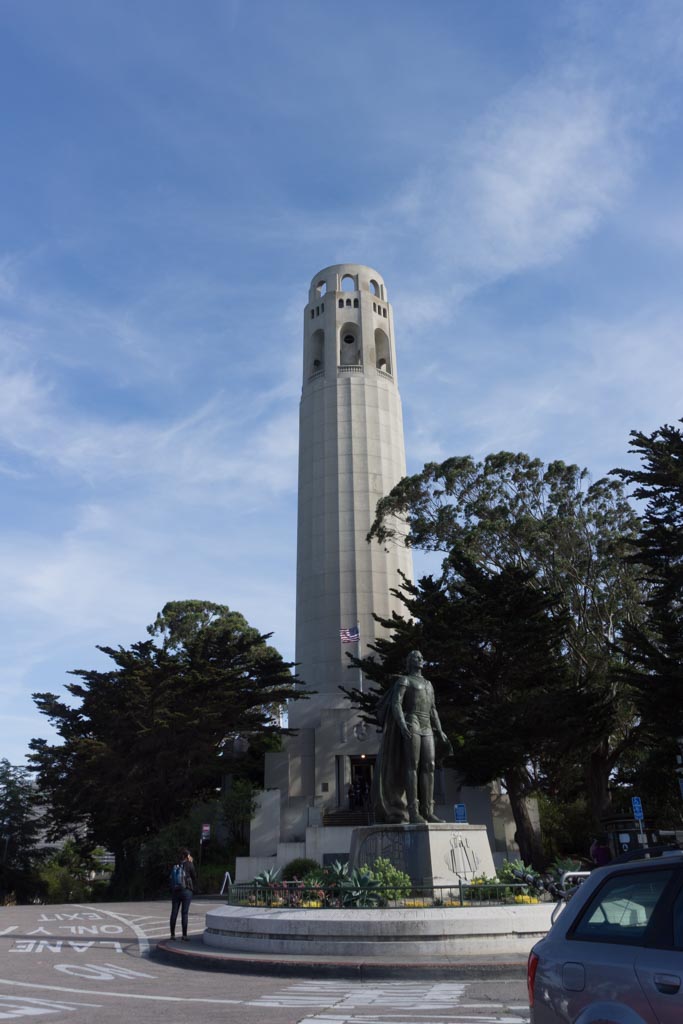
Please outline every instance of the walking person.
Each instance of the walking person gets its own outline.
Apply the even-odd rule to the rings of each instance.
[[[172,869],[170,878],[172,905],[170,920],[170,936],[174,940],[177,917],[181,909],[182,940],[188,942],[188,923],[189,909],[197,881],[197,876],[192,857],[189,850],[182,847],[178,852],[179,859]]]

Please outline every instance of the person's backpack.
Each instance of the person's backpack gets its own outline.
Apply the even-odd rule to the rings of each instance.
[[[188,888],[188,881],[184,866],[181,862],[173,866],[170,876],[170,884],[172,889]]]

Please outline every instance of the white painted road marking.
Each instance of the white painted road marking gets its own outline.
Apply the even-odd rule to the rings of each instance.
[[[335,1005],[335,1011],[378,1005],[403,1010],[427,1010],[451,1009],[458,1004],[465,989],[465,983],[423,983],[397,982],[381,985],[365,983],[352,987],[347,983],[309,981],[290,986],[278,995],[268,995],[254,1001],[250,1005],[268,1007],[290,1007],[318,1005],[324,1002]]]
[[[77,1002],[57,1002],[28,997],[0,996],[0,1020],[11,1020],[23,1017],[38,1016],[46,1014],[60,1013],[66,1011],[75,1011],[84,1007],[101,1008],[101,1004]]]
[[[117,966],[113,964],[96,965],[92,964],[54,964],[55,970],[68,974],[89,979],[110,981],[119,978],[129,979],[139,977],[156,980],[156,975]]]
[[[334,1003],[336,998],[341,1004],[315,1015],[303,1018],[298,1024],[529,1024],[528,1013],[519,1014],[503,1009],[502,1004],[487,1004],[488,1013],[483,1015],[463,1014],[463,1010],[473,1008],[457,1004],[457,993],[467,986],[455,983],[417,986],[409,983],[397,983],[385,986],[372,986],[369,991],[363,992],[364,985],[359,984],[351,988],[346,984],[311,982],[292,986],[281,995],[293,1001],[280,1000],[277,1004],[266,996],[263,1000],[226,999],[168,996],[74,988],[0,979],[0,985],[41,990],[63,994],[168,1003],[208,1005],[295,1006],[311,1006],[314,1002],[312,989],[317,990],[317,1006]],[[42,1012],[55,1012],[50,1006],[72,1009],[96,1004],[75,1002],[62,1004],[31,998],[0,996],[6,1003],[11,1016],[0,1016],[0,1020],[37,1015],[33,1008],[43,1004],[48,1008]],[[409,994],[416,999],[421,994],[425,1000],[418,1006],[407,1006],[404,997]],[[371,1005],[380,1013],[354,1012],[354,1007],[367,1007]],[[111,964],[105,966],[107,970],[121,975],[123,969]],[[448,995],[454,997],[449,1006],[443,1006],[440,1002]],[[296,1004],[297,997],[306,1001]],[[377,1001],[383,997],[381,1008]],[[440,1003],[434,1006],[435,997]],[[20,1013],[17,1006],[25,1008]],[[438,1012],[448,1008],[448,1013]],[[94,967],[99,973],[102,968]]]
[[[275,1008],[304,1008],[327,1003],[330,1008],[318,1014],[303,1019],[300,1024],[502,1024],[528,1024],[529,1017],[525,1007],[506,1008],[500,1002],[466,1003],[460,1002],[468,983],[427,983],[397,982],[382,984],[307,981],[291,985],[276,995],[270,994],[253,1001],[248,1005]],[[466,1011],[481,1009],[489,1012],[475,1015]],[[367,1013],[369,1009],[379,1010],[379,1013]]]
[[[134,920],[109,910],[105,910],[101,908],[97,909],[91,907],[80,905],[82,909],[109,916],[131,928],[138,940],[139,952],[141,957],[149,957],[150,949],[148,938],[144,931],[136,924]]]
[[[457,1013],[446,1017],[430,1015],[426,1017],[420,1015],[418,1020],[413,1011],[408,1018],[402,1013],[403,1024],[529,1024],[529,1017],[502,1015],[489,1016],[463,1016]],[[401,1024],[397,1015],[354,1015],[322,1013],[313,1017],[307,1017],[301,1020],[298,1024]]]
[[[221,999],[167,996],[163,995],[152,995],[84,989],[0,979],[0,985],[6,985],[12,987],[18,987],[81,995],[103,997],[112,997],[120,999],[132,999],[176,1003],[205,1004],[234,1005],[244,1005],[244,1000],[236,999]]]
[[[38,953],[58,953],[72,951],[82,953],[94,947],[101,949],[106,948],[117,953],[123,953],[123,947],[120,942],[113,940],[79,942],[74,940],[22,940],[16,939],[13,947],[7,951],[11,954]]]

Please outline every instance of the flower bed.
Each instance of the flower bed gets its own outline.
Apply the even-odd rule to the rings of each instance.
[[[414,886],[408,875],[395,868],[386,858],[378,858],[371,867],[366,866],[350,871],[347,864],[339,862],[317,869],[302,879],[281,880],[279,870],[270,869],[255,878],[252,883],[231,885],[227,902],[232,904],[260,907],[314,909],[335,908],[392,908],[399,909],[454,908],[512,904],[531,905],[540,903],[533,884],[533,876],[521,861],[504,862],[494,878],[482,876],[443,886]],[[527,881],[518,881],[521,868]]]

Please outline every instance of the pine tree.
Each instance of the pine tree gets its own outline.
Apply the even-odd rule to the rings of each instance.
[[[0,901],[9,893],[14,893],[21,903],[32,886],[31,880],[40,834],[40,813],[35,786],[28,770],[20,766],[13,766],[5,759],[0,759]]]
[[[479,785],[502,779],[510,799],[522,856],[526,862],[541,866],[543,855],[529,817],[526,799],[537,786],[534,767],[561,762],[572,734],[572,691],[562,650],[568,630],[567,616],[558,608],[556,599],[537,586],[531,572],[511,565],[493,572],[462,556],[451,556],[448,569],[438,581],[429,576],[415,585],[407,583],[402,592],[407,614],[381,623],[394,631],[391,639],[379,639],[373,647],[381,662],[372,657],[356,663],[383,691],[403,669],[404,656],[413,648],[421,649],[427,661],[424,672],[433,684],[441,722],[455,749],[450,763],[458,770],[466,784]],[[377,691],[364,694],[349,690],[347,694],[371,719]]]
[[[529,585],[559,599],[551,615],[566,615],[565,658],[575,694],[573,704],[577,716],[583,714],[582,728],[573,730],[573,748],[566,751],[564,771],[555,773],[555,785],[564,787],[564,797],[572,800],[581,789],[587,793],[593,815],[597,820],[609,811],[611,778],[622,757],[638,743],[639,727],[629,679],[614,674],[618,663],[614,644],[628,624],[639,621],[642,591],[635,568],[622,557],[638,531],[638,519],[617,480],[601,479],[591,483],[586,470],[557,461],[546,464],[523,453],[498,452],[478,463],[468,457],[455,457],[438,464],[427,464],[421,473],[403,479],[379,504],[369,537],[385,544],[406,543],[417,548],[463,556],[492,573],[515,567],[531,573]]]
[[[647,592],[647,620],[641,628],[631,627],[625,633],[623,646],[630,665],[625,674],[637,688],[644,731],[654,744],[683,735],[683,433],[679,427],[664,425],[649,435],[634,431],[631,435],[631,451],[640,456],[642,464],[638,470],[620,469],[613,471],[626,482],[635,485],[633,496],[646,503],[640,534],[634,542],[629,561],[639,567]]]
[[[254,745],[269,744],[283,732],[279,712],[287,700],[306,695],[295,688],[290,666],[241,615],[224,606],[198,601],[169,602],[149,631],[153,638],[125,648],[98,648],[114,662],[110,670],[76,670],[71,673],[80,680],[65,686],[75,702],[67,703],[51,692],[33,695],[40,710],[53,722],[63,742],[55,744],[33,739],[30,758],[47,802],[52,836],[76,835],[84,846],[101,844],[115,853],[117,875],[125,875],[128,860],[136,861],[140,842],[183,815],[194,801],[215,793],[224,774],[236,771],[229,761],[235,735],[254,737]]]

